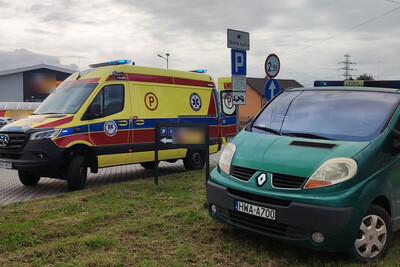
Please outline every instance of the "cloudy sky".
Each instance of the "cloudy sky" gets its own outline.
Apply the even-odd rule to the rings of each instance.
[[[376,79],[400,79],[400,0],[278,0],[240,0],[221,1],[213,0],[98,0],[94,1],[82,0],[32,0],[28,1],[0,0],[0,70],[43,63],[72,68],[86,69],[92,63],[124,58],[130,59],[140,65],[165,68],[167,62],[156,55],[170,53],[169,68],[184,70],[204,68],[215,78],[230,75],[230,51],[227,47],[227,28],[250,32],[250,50],[247,55],[247,77],[265,77],[264,64],[267,54],[274,53],[280,57],[281,71],[276,78],[295,79],[305,86],[310,85],[317,79],[341,79],[343,63],[345,54],[350,54],[354,69],[351,73],[356,76],[366,72]]]

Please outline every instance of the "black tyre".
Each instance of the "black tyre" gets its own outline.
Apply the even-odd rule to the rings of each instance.
[[[185,168],[188,170],[199,170],[203,168],[205,163],[205,153],[204,151],[192,150],[188,150],[186,156],[183,160]]]
[[[377,205],[371,205],[361,223],[359,231],[353,246],[348,253],[348,256],[354,260],[364,262],[372,261],[383,258],[388,251],[391,245],[393,237],[392,223],[389,215],[385,209]]]
[[[40,178],[40,176],[31,174],[27,171],[21,170],[18,171],[19,178],[22,184],[26,186],[31,186],[35,185],[39,182]]]
[[[67,175],[67,180],[68,190],[72,191],[85,189],[84,188],[87,177],[87,164],[85,158],[82,156],[76,156],[72,158]]]
[[[155,167],[155,162],[153,161],[149,162],[144,162],[140,163],[141,166],[146,169],[154,169]]]

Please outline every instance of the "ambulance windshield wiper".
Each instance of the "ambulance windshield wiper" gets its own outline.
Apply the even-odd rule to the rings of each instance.
[[[254,126],[253,124],[253,128],[259,129],[264,131],[278,135],[280,135],[282,134],[278,131],[267,127],[259,126]]]
[[[324,136],[309,133],[299,132],[291,132],[289,133],[281,133],[288,136],[297,137],[312,138],[316,139],[331,140],[335,140]]]

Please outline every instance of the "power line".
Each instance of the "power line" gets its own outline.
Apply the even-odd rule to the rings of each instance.
[[[319,44],[323,42],[327,41],[336,37],[349,31],[353,30],[366,24],[373,21],[378,19],[391,13],[399,9],[400,9],[400,7],[397,7],[387,12],[368,20],[357,25],[347,29],[343,31],[315,43],[302,48],[292,53],[287,55],[287,56],[295,54],[302,51]],[[394,2],[396,1],[393,1],[385,0],[390,2]],[[400,3],[400,2],[395,2],[398,3]]]

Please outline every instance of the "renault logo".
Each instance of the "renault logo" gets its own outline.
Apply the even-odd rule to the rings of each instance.
[[[8,145],[9,141],[9,136],[7,135],[0,135],[0,147],[4,147]]]
[[[267,181],[267,177],[265,173],[260,174],[257,178],[257,184],[259,187],[263,186],[266,182]]]

